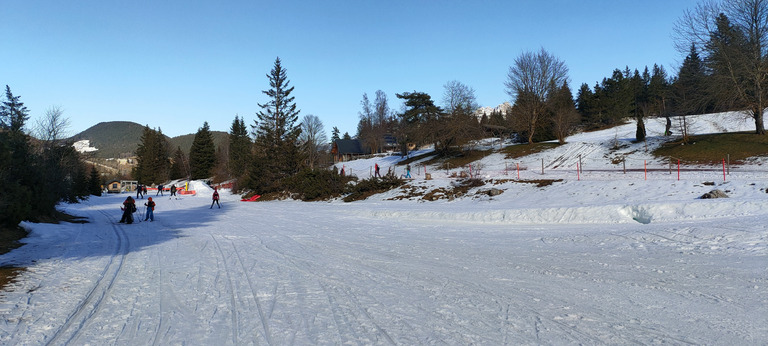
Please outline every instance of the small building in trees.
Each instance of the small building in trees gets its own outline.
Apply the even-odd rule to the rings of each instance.
[[[347,161],[355,157],[372,154],[370,148],[365,148],[359,140],[355,139],[339,139],[334,141],[331,152],[334,158],[334,161],[337,162]]]
[[[106,186],[108,193],[119,193],[129,191],[127,192],[135,191],[138,186],[138,182],[134,180],[113,180],[108,182]]]
[[[382,148],[386,151],[391,151],[396,150],[398,149],[398,145],[397,140],[395,136],[391,134],[386,134],[383,136],[384,148]]]
[[[120,193],[122,185],[120,181],[118,180],[115,180],[108,182],[106,186],[107,188],[107,192],[110,193]]]

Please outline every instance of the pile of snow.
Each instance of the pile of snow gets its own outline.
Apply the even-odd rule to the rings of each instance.
[[[84,153],[96,151],[99,149],[90,146],[90,140],[81,140],[74,143],[73,144],[73,148],[80,153]]]

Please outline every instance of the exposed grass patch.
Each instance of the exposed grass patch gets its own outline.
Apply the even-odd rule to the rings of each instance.
[[[483,186],[486,184],[482,179],[466,179],[458,181],[449,188],[440,188],[429,191],[422,198],[422,200],[431,201],[435,201],[441,199],[452,199],[460,197],[467,194],[471,188]]]
[[[720,163],[729,154],[731,164],[739,164],[751,157],[768,156],[768,136],[764,135],[758,135],[751,132],[739,132],[735,133],[731,133],[700,135],[690,137],[688,143],[684,143],[680,140],[671,141],[664,144],[652,152],[656,157],[665,157],[678,158],[682,161],[688,163],[715,164]]]
[[[372,177],[368,179],[360,180],[357,184],[348,187],[349,194],[343,198],[343,201],[348,202],[363,200],[375,194],[382,193],[403,185],[405,181],[391,175],[386,175],[382,178]]]
[[[544,151],[558,147],[559,143],[543,142],[544,143],[522,144],[514,145],[506,147],[502,151],[505,155],[505,159],[513,159],[522,157]]]

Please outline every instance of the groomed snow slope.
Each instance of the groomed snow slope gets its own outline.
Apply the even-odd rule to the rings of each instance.
[[[713,171],[684,172],[680,178],[667,172],[619,174],[596,170],[579,176],[568,170],[551,168],[543,177],[530,170],[522,171],[523,179],[564,179],[546,187],[508,181],[471,190],[465,198],[424,202],[418,199],[388,200],[408,193],[399,189],[355,203],[278,201],[247,203],[223,190],[222,208],[210,209],[210,191],[203,186],[195,197],[157,198],[156,221],[125,225],[116,223],[125,194],[93,198],[81,204],[62,206],[67,212],[89,218],[86,224],[25,224],[32,232],[25,246],[0,257],[0,264],[28,266],[18,281],[7,288],[0,300],[0,344],[228,344],[410,344],[670,344],[759,345],[768,340],[768,182],[768,173],[758,163],[733,169],[725,181]],[[573,136],[569,145],[593,149],[582,160],[603,156],[619,130]],[[450,172],[435,172],[430,182],[417,175],[409,189],[427,190],[451,186]],[[500,179],[511,162],[492,156],[482,163],[487,176]],[[344,163],[355,172],[368,172],[373,163],[400,159],[389,157]],[[717,187],[728,192],[728,199],[702,200],[697,197]],[[536,163],[542,157],[568,157],[565,167],[574,162],[568,154],[549,152],[525,159]],[[492,198],[476,191],[494,186],[505,192]],[[626,152],[638,149],[629,143]]]

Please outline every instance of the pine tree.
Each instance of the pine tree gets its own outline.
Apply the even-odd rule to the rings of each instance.
[[[20,96],[14,96],[9,87],[6,85],[5,101],[0,104],[0,181],[3,191],[0,195],[0,223],[7,226],[16,227],[20,221],[29,219],[35,214],[43,214],[51,211],[53,207],[47,204],[35,203],[34,187],[41,188],[43,181],[40,176],[35,157],[31,150],[28,136],[22,130],[25,122],[29,117],[27,109],[20,100]]]
[[[162,131],[159,127],[156,133],[156,141],[154,150],[156,154],[154,163],[155,175],[159,182],[163,182],[169,180],[170,170],[170,155],[171,155],[167,138],[162,132]]]
[[[579,116],[574,103],[573,96],[567,81],[564,81],[562,85],[552,96],[552,97],[548,104],[552,114],[552,123],[553,131],[560,144],[565,144],[565,139],[570,133],[578,121]]]
[[[189,154],[189,159],[191,179],[206,179],[212,177],[212,170],[216,163],[216,149],[208,123],[204,121],[204,125],[196,132]]]
[[[331,144],[340,139],[340,131],[337,126],[336,128],[335,125],[332,130],[331,140]]]
[[[141,141],[135,152],[137,159],[137,165],[133,168],[132,176],[142,184],[158,184],[162,183],[168,179],[170,166],[168,144],[167,140],[160,129],[155,130],[145,126],[142,134]]]
[[[633,75],[629,82],[629,93],[633,95],[633,114],[636,120],[636,141],[640,142],[645,140],[646,136],[646,130],[644,120],[645,113],[648,113],[649,106],[647,89],[650,81],[650,74],[646,66],[642,76],[636,68]]]
[[[88,189],[90,194],[96,196],[102,196],[102,189],[101,187],[102,183],[99,171],[98,171],[94,164],[91,169],[88,181]]]
[[[24,103],[20,101],[20,96],[14,96],[11,91],[10,87],[6,84],[6,101],[0,105],[0,125],[4,129],[13,132],[20,132],[22,129],[25,123],[29,118],[29,112]]]
[[[298,171],[302,161],[298,140],[301,130],[297,123],[299,111],[291,94],[294,89],[287,78],[287,73],[278,57],[275,61],[273,68],[267,76],[271,89],[262,92],[269,97],[269,101],[258,106],[262,109],[257,114],[257,121],[253,127],[255,140],[255,155],[251,171],[251,188],[262,193],[278,191],[283,189],[283,179],[291,176]]]
[[[252,144],[248,131],[243,119],[236,116],[231,126],[229,134],[229,172],[232,178],[240,179],[244,177],[250,165]]]
[[[648,96],[652,115],[661,116],[665,117],[667,126],[665,130],[665,135],[669,135],[671,126],[669,103],[671,92],[670,82],[664,67],[654,64],[653,71],[648,86]]]
[[[396,97],[403,100],[406,108],[404,112],[400,115],[400,122],[397,133],[397,138],[400,143],[403,154],[407,154],[407,143],[415,143],[419,144],[432,143],[436,143],[437,136],[435,122],[439,119],[442,112],[441,108],[435,105],[430,95],[425,92],[405,92],[401,94],[396,94]]]
[[[685,58],[681,66],[676,79],[672,87],[676,112],[682,115],[687,115],[712,110],[710,98],[706,91],[707,77],[705,73],[705,65],[699,55],[695,44],[692,44],[689,53]]]
[[[174,153],[172,163],[170,169],[169,175],[170,179],[175,180],[186,178],[188,179],[190,175],[188,167],[188,158],[179,145]]]

